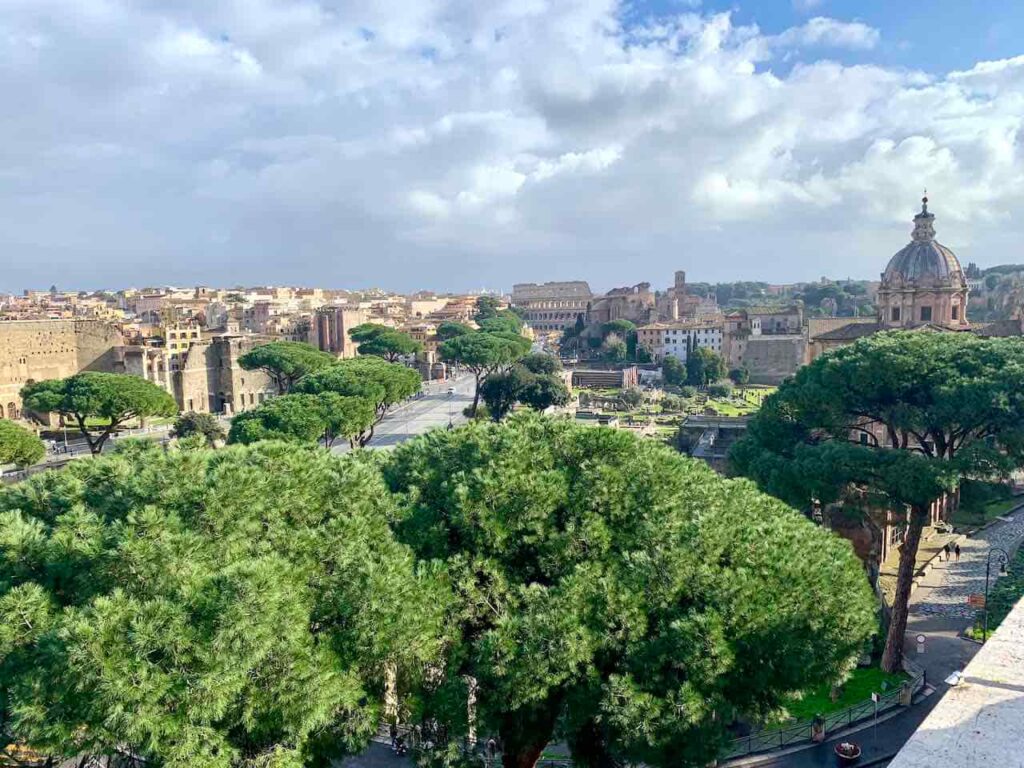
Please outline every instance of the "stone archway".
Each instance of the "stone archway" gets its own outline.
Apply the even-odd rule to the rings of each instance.
[[[19,416],[17,405],[15,402],[9,402],[7,408],[7,418],[12,420],[16,420]]]
[[[0,404],[0,419],[3,419],[5,416],[5,412],[4,408],[2,404]]]

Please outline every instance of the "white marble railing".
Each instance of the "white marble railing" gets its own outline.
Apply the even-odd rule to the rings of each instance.
[[[1024,600],[1021,600],[964,670],[959,683],[949,690],[890,764],[888,768],[949,768],[1006,767],[1023,765],[1021,736],[1024,732]]]

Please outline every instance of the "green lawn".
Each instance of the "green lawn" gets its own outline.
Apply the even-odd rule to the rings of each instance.
[[[743,395],[743,399],[747,401],[750,405],[756,408],[760,407],[762,400],[777,391],[778,388],[774,386],[765,386],[748,386],[744,388]]]
[[[831,685],[823,685],[808,691],[798,700],[793,701],[787,708],[790,719],[797,721],[810,721],[818,714],[824,715],[862,703],[870,699],[873,692],[881,693],[895,689],[908,677],[904,674],[889,674],[876,667],[856,668],[842,687],[842,693],[834,703],[831,698]]]
[[[706,407],[713,409],[718,415],[727,416],[737,416],[746,415],[754,412],[757,409],[748,402],[739,400],[711,398],[707,402]]]
[[[1004,514],[1019,504],[1024,503],[1024,497],[1013,497],[1008,486],[1002,483],[966,480],[961,486],[961,494],[960,505],[953,515],[951,521],[957,529],[970,529],[979,527]]]
[[[110,419],[95,417],[87,417],[85,421],[88,428],[102,429],[110,424]],[[177,417],[149,417],[144,420],[146,426],[152,426],[173,424]],[[139,428],[139,419],[135,419],[131,419],[120,425],[120,429]],[[77,430],[77,423],[72,419],[68,419],[67,423],[68,431]]]
[[[1024,498],[1012,498],[1003,500],[991,502],[978,508],[969,509],[962,507],[958,508],[952,517],[953,524],[958,528],[974,528],[982,526],[1009,511],[1024,502]]]
[[[1024,595],[1024,546],[1016,552],[1009,565],[1006,575],[1001,576],[992,583],[989,593],[989,610],[988,631],[989,637],[996,630],[1001,622],[1013,607]],[[982,620],[979,618],[975,626],[967,631],[967,635],[977,640],[985,640]]]

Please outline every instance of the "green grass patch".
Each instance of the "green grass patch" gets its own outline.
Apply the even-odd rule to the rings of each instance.
[[[754,408],[759,408],[764,399],[776,392],[778,388],[776,386],[752,385],[748,385],[738,389],[737,394],[742,390],[742,399]]]
[[[965,480],[961,485],[960,505],[950,518],[953,525],[960,529],[972,529],[984,525],[1007,512],[1024,501],[1024,498],[1012,497],[1010,487],[1003,483],[983,481]]]
[[[988,637],[992,634],[1014,606],[1024,595],[1024,546],[1012,557],[1007,570],[1007,574],[999,577],[990,583],[988,606],[989,611],[988,622]],[[967,630],[966,634],[973,639],[983,641],[988,638],[984,635],[982,614],[980,611],[975,626]]]
[[[748,415],[757,409],[745,401],[733,399],[724,399],[712,398],[707,401],[705,408],[713,409],[718,415],[725,416],[737,416]]]
[[[896,689],[908,678],[904,673],[892,674],[884,672],[878,667],[855,668],[848,680],[842,684],[840,696],[833,702],[831,695],[832,685],[823,685],[807,691],[801,698],[787,705],[788,718],[780,721],[793,720],[802,722],[811,720],[817,715],[826,715],[870,700],[872,693],[885,693]]]

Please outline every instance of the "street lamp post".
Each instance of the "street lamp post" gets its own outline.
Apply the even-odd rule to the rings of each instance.
[[[988,636],[988,621],[989,609],[988,602],[990,573],[993,553],[997,554],[997,560],[1001,572],[1004,572],[1009,562],[1009,557],[1005,550],[998,547],[993,547],[989,549],[986,561],[985,596],[984,611],[983,634],[983,642],[987,642]]]

